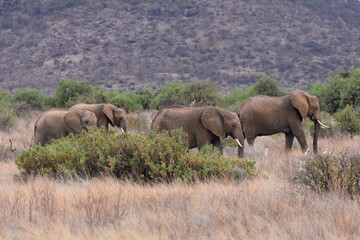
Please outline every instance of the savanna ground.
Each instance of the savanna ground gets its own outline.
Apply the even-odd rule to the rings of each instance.
[[[17,154],[31,145],[32,140],[34,117],[26,120],[20,119],[10,131],[1,133],[0,188],[0,238],[5,239],[221,239],[360,239],[360,211],[359,198],[351,199],[332,193],[320,194],[294,184],[293,179],[300,166],[300,162],[304,157],[296,141],[293,149],[289,154],[284,154],[284,135],[256,138],[254,149],[246,146],[245,156],[256,161],[256,165],[262,171],[262,176],[252,180],[246,180],[240,183],[211,180],[187,185],[182,183],[162,184],[136,184],[107,177],[85,180],[81,179],[69,181],[55,180],[43,177],[36,177],[25,182],[17,180],[13,176],[19,173],[14,160]],[[319,152],[330,151],[334,154],[344,151],[358,151],[360,139],[341,136],[319,140]],[[134,125],[141,126],[152,117],[144,114],[147,120],[132,119]],[[225,155],[236,155],[235,149],[226,148]],[[308,144],[312,144],[312,139],[308,135]]]

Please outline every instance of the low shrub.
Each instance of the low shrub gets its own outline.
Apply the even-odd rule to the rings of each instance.
[[[26,88],[24,89],[15,91],[13,95],[11,96],[11,100],[13,103],[17,103],[22,102],[27,104],[30,108],[35,109],[42,109],[44,104],[44,95],[38,90],[36,89]]]
[[[297,174],[295,181],[300,184],[304,185],[318,192],[334,191],[351,197],[360,193],[360,153],[342,153],[339,155],[314,155],[305,160],[301,165],[301,169]]]
[[[250,178],[257,175],[258,171],[255,167],[255,162],[244,159],[230,158],[220,155],[218,151],[210,147],[204,147],[199,153],[190,153],[187,148],[187,135],[181,130],[159,133],[150,132],[148,136],[125,134],[119,136],[101,129],[92,128],[76,136],[71,135],[66,138],[55,140],[51,145],[41,146],[37,145],[20,154],[16,162],[21,174],[25,176],[36,174],[54,177],[63,177],[67,178],[83,176],[91,177],[103,174],[109,174],[122,179],[131,179],[135,181],[164,181],[168,182],[179,180],[186,182],[197,180],[204,180],[213,177],[223,179],[237,179]]]

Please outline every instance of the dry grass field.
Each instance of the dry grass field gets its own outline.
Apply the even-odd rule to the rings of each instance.
[[[17,154],[30,146],[34,119],[19,120],[10,132],[1,132],[0,137],[1,141],[0,180],[0,239],[176,239],[360,239],[360,210],[359,199],[351,200],[333,193],[319,194],[293,184],[292,180],[303,156],[296,141],[293,151],[288,154],[284,154],[284,136],[257,138],[254,149],[250,149],[247,145],[246,156],[257,161],[257,166],[264,175],[253,180],[247,180],[240,183],[211,180],[188,185],[179,183],[144,185],[121,181],[108,177],[86,180],[62,181],[38,177],[25,182],[16,180],[13,176],[19,173],[14,161]],[[343,151],[358,151],[360,138],[335,137],[319,140],[319,152],[327,150],[336,153]],[[225,153],[229,155],[236,154],[234,149],[225,149]],[[13,142],[11,149],[16,150],[11,153],[9,138]],[[309,135],[308,143],[313,142]]]

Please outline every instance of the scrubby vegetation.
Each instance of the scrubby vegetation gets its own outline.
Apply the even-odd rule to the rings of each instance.
[[[322,155],[315,155],[310,157],[301,163],[300,168],[301,168],[295,180],[299,183],[309,187],[318,192],[325,192],[332,191],[349,196],[359,195],[360,191],[360,157],[359,153],[346,153],[346,152],[339,155],[328,154]]]
[[[321,83],[313,84],[308,86],[308,92],[313,95],[317,96],[319,100],[321,109],[332,114],[344,108],[348,105],[355,106],[353,107],[360,106],[360,69],[357,69],[346,72],[337,74],[332,76],[329,83]]]
[[[244,89],[235,89],[230,93],[223,95],[219,93],[214,83],[209,80],[205,81],[192,80],[187,84],[182,84],[175,82],[170,83],[156,92],[152,92],[148,90],[139,90],[136,92],[106,92],[97,85],[86,82],[79,82],[66,79],[61,80],[57,88],[56,96],[45,96],[39,90],[26,88],[28,89],[18,90],[11,94],[1,89],[0,94],[1,104],[2,108],[0,114],[0,128],[4,129],[10,126],[17,114],[15,110],[20,103],[22,108],[45,110],[52,107],[67,108],[79,102],[90,103],[111,103],[118,107],[130,112],[152,109],[158,110],[171,105],[176,104],[191,106],[218,106],[235,112],[241,102],[250,97],[258,95],[281,96],[288,92],[278,87],[276,80],[264,75],[259,79],[257,83]],[[320,135],[325,136],[329,136],[338,132],[347,132],[353,135],[358,133],[356,125],[356,117],[349,119],[348,115],[351,107],[356,116],[359,115],[360,99],[360,69],[355,69],[350,71],[337,74],[331,77],[329,82],[312,84],[308,86],[308,92],[318,97],[325,123],[332,126],[330,129],[321,131]],[[308,120],[304,122],[304,126],[312,132],[313,124]]]
[[[203,180],[211,178],[224,179],[241,179],[254,177],[258,173],[255,167],[255,162],[244,159],[232,158],[221,156],[218,151],[209,146],[194,154],[187,150],[187,136],[182,130],[175,130],[170,133],[166,132],[158,134],[150,132],[148,136],[126,134],[119,136],[101,129],[91,128],[88,132],[84,131],[79,135],[56,140],[50,145],[44,146],[36,146],[27,150],[20,154],[17,160],[17,164],[23,175],[41,175],[55,177],[63,177],[67,178],[76,177],[108,175],[123,179],[131,179],[135,181],[163,181],[170,182],[176,180],[181,180],[185,182],[191,182],[195,180]]]

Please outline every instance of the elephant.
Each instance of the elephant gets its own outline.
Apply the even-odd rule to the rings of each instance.
[[[225,139],[228,135],[237,140],[237,143],[242,147],[244,143],[244,138],[242,128],[238,117],[236,113],[227,111],[223,109],[209,106],[207,107],[187,107],[178,105],[174,105],[165,108],[158,112],[151,123],[151,129],[160,131],[165,130],[170,130],[180,128],[188,134],[189,149],[197,147],[199,149],[206,144],[211,144],[219,149],[220,152],[223,153],[220,137]]]
[[[69,110],[79,109],[83,110],[87,110],[93,112],[96,116],[98,120],[97,125],[99,127],[104,126],[107,131],[108,129],[108,124],[110,123],[112,127],[116,127],[120,128],[123,132],[127,132],[127,128],[125,115],[125,111],[111,104],[88,104],[80,103],[71,107]]]
[[[317,142],[320,128],[329,128],[321,122],[319,101],[317,97],[310,95],[304,91],[300,90],[296,90],[284,96],[279,97],[257,96],[246,99],[239,107],[237,111],[243,128],[245,138],[248,141],[249,145],[253,145],[254,141],[257,136],[263,136],[275,134],[280,132],[285,133],[286,142],[285,143],[285,151],[289,151],[292,147],[294,136],[297,138],[300,144],[302,151],[306,153],[308,152],[308,148],[302,124],[302,119],[306,119],[308,117],[314,122],[315,128],[313,138],[313,149],[314,153],[317,153]],[[238,155],[243,155],[243,148],[238,148]]]
[[[82,129],[86,129],[89,126],[96,126],[97,122],[97,119],[94,113],[89,111],[83,110],[73,110],[69,111],[57,109],[51,109],[41,114],[35,123],[34,128],[34,144],[40,143],[41,145],[50,144],[52,139],[58,139],[66,136],[71,133],[76,134],[80,133]]]

